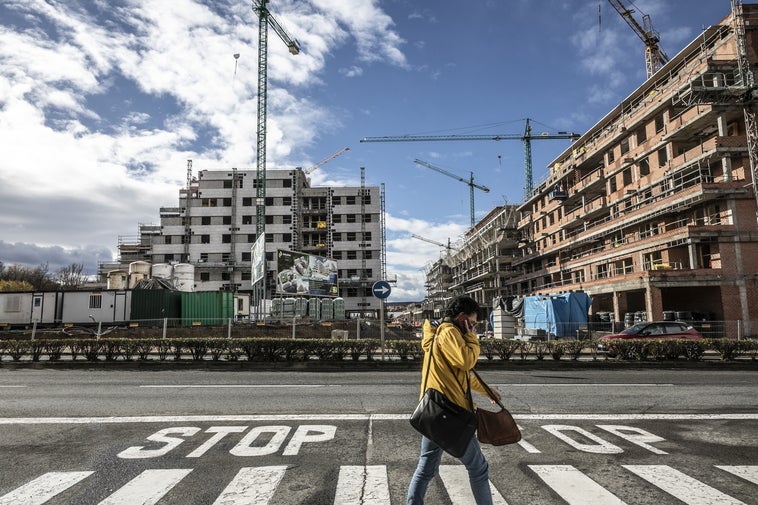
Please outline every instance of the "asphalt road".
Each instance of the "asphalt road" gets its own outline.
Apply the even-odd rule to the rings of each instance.
[[[406,421],[417,400],[419,372],[298,373],[294,372],[129,371],[29,369],[0,369],[0,505],[61,504],[243,504],[401,504],[417,459],[419,438]],[[485,379],[500,390],[523,431],[524,441],[510,447],[484,447],[496,504],[645,505],[678,504],[705,505],[758,504],[758,371],[644,369],[640,370],[485,371]],[[440,476],[428,490],[427,504],[472,504],[464,471],[455,459],[445,456]],[[487,407],[487,399],[474,398]]]

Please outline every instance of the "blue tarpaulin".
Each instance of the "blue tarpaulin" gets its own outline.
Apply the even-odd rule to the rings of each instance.
[[[588,313],[592,300],[585,292],[571,292],[555,295],[533,296],[525,297],[523,307],[525,328],[542,329],[550,335],[561,337],[576,336],[578,328],[588,325]]]

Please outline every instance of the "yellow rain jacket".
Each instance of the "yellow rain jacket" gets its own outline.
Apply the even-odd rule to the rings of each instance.
[[[476,377],[470,372],[476,365],[480,352],[480,346],[477,335],[473,333],[462,334],[458,327],[446,317],[438,328],[434,328],[428,319],[424,322],[423,331],[422,348],[425,354],[422,368],[421,387],[421,397],[424,393],[424,379],[427,375],[427,370],[430,366],[425,388],[433,388],[444,394],[449,400],[466,409],[471,408],[465,393],[468,375],[471,389],[486,396],[486,391]],[[428,358],[434,341],[435,345],[432,361]],[[441,356],[442,352],[447,359],[450,369]]]

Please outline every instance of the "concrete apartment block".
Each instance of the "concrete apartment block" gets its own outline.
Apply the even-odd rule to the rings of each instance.
[[[265,220],[267,275],[267,298],[282,296],[275,293],[276,251],[280,249],[304,252],[337,260],[339,272],[339,296],[344,298],[346,318],[362,313],[365,317],[376,316],[380,302],[371,294],[371,285],[382,277],[384,242],[381,187],[376,186],[354,187],[312,187],[301,169],[289,170],[268,170],[266,179]],[[256,170],[201,170],[187,187],[180,190],[178,206],[160,208],[160,225],[140,225],[140,237],[119,240],[120,268],[133,261],[148,261],[154,264],[189,264],[194,266],[195,291],[231,290],[240,293],[252,293],[251,248],[256,239]],[[116,265],[102,265],[103,274]]]

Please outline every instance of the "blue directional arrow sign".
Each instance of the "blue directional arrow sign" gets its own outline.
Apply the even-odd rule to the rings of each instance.
[[[380,299],[384,299],[388,298],[391,292],[390,284],[386,281],[378,281],[373,284],[372,289],[373,296]]]

